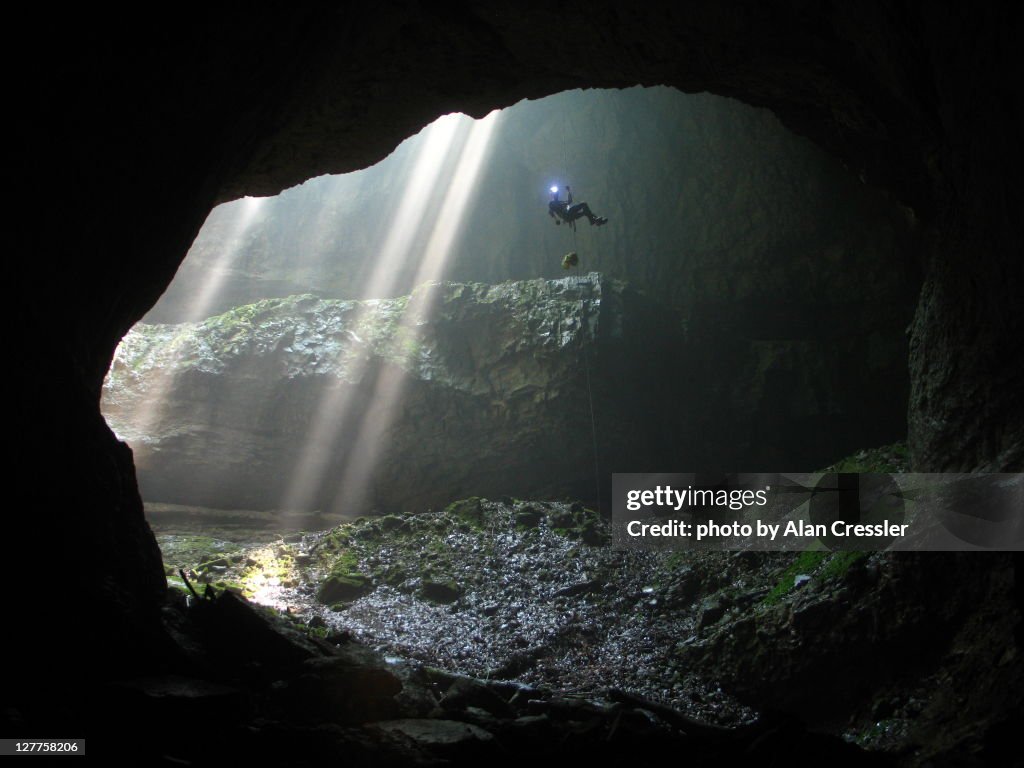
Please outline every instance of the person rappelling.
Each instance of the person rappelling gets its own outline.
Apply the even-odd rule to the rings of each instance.
[[[559,190],[558,186],[551,186],[552,199],[549,203],[549,214],[558,226],[564,221],[575,229],[575,221],[585,216],[591,225],[600,226],[608,222],[608,218],[594,215],[586,202],[574,203],[570,186],[566,186],[567,200],[560,200],[559,195]]]

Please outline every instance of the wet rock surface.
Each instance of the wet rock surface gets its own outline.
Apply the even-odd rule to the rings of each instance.
[[[699,730],[709,739],[729,741],[753,728],[771,744],[787,730],[773,719],[778,712],[908,765],[994,748],[1012,712],[1021,705],[1021,664],[1013,649],[1012,571],[1009,558],[993,558],[987,565],[963,556],[888,556],[811,550],[798,555],[755,552],[682,554],[620,552],[582,542],[584,529],[606,530],[595,513],[578,503],[470,498],[434,512],[360,520],[252,548],[254,566],[218,571],[209,566],[185,572],[245,593],[284,612],[282,621],[319,642],[363,644],[381,656],[389,673],[402,682],[398,708],[380,717],[433,717],[470,723],[491,733],[540,742],[562,725],[576,733],[609,735],[618,716],[638,729]],[[373,588],[353,601],[324,605],[316,596],[324,575],[341,570],[362,575]],[[434,601],[422,592],[423,582],[451,585],[452,601]],[[950,692],[970,679],[979,694],[962,702]],[[541,517],[536,526],[519,525],[523,511]],[[1002,703],[997,711],[981,705],[992,696]],[[166,544],[184,534],[158,532]],[[271,563],[257,553],[269,548],[277,559]],[[969,650],[981,643],[990,649],[980,655]],[[991,575],[980,580],[976,568],[985,567]],[[782,729],[769,739],[761,729]],[[647,714],[620,714],[623,707]],[[472,750],[486,748],[471,738]]]
[[[241,567],[223,571],[206,565],[199,574],[224,588],[241,589],[262,603],[292,612],[298,622],[320,626],[319,634],[349,633],[387,653],[474,676],[516,680],[582,694],[600,692],[611,686],[632,690],[719,722],[742,722],[754,715],[715,686],[677,665],[673,658],[676,643],[696,633],[695,617],[677,593],[672,565],[654,553],[616,553],[607,548],[607,531],[595,512],[580,504],[518,501],[494,502],[472,497],[438,511],[400,517],[367,518],[321,533],[310,534],[289,545],[254,547],[256,557],[238,558]],[[368,585],[368,593],[337,601],[323,588],[340,574]],[[161,533],[158,538],[171,544],[177,536]],[[537,524],[521,525],[524,513]],[[275,553],[271,562],[261,555],[269,549]]]
[[[810,734],[795,719],[774,717],[731,728],[708,724],[655,701],[614,688],[586,696],[518,682],[469,677],[415,662],[386,658],[352,637],[337,633],[321,639],[288,617],[242,601],[227,592],[189,599],[174,589],[162,615],[179,656],[167,674],[121,681],[104,689],[93,702],[124,731],[120,747],[161,764],[217,765],[228,759],[275,765],[318,765],[343,759],[346,765],[478,765],[480,760],[550,765],[574,758],[614,765],[629,765],[641,751],[650,755],[670,750],[685,751],[689,763],[700,766],[740,760],[762,761],[786,753],[789,765],[810,766],[823,759],[840,766],[886,765],[886,760],[836,738]],[[224,639],[244,634],[251,654],[237,654],[229,642],[211,643],[212,633]]]

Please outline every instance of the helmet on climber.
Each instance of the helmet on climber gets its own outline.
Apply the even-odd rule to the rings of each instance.
[[[574,228],[576,220],[586,217],[591,225],[600,226],[607,223],[608,219],[594,214],[586,202],[574,203],[571,188],[567,184],[566,189],[566,200],[560,200],[559,195],[559,188],[555,186],[550,187],[551,199],[549,203],[549,216],[555,219],[556,225],[566,222]]]

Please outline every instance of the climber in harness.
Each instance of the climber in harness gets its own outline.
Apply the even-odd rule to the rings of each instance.
[[[586,217],[591,225],[600,226],[608,222],[607,218],[594,215],[586,202],[574,203],[570,186],[566,186],[567,200],[560,200],[558,186],[551,186],[552,199],[549,203],[549,215],[554,218],[557,226],[564,221],[575,229],[575,223],[579,218]]]

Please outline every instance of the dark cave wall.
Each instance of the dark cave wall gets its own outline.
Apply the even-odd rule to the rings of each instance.
[[[213,203],[248,194],[270,194],[317,174],[364,168],[441,112],[457,110],[480,116],[492,108],[573,87],[666,84],[688,91],[707,90],[771,108],[790,129],[809,137],[867,181],[910,207],[933,236],[912,337],[910,439],[916,469],[1021,468],[1024,422],[1019,397],[1022,270],[1019,89],[1008,76],[1019,56],[1020,12],[1016,4],[975,4],[947,9],[931,3],[766,4],[716,1],[674,6],[647,3],[633,11],[612,3],[525,7],[520,3],[404,4],[338,11],[207,10],[201,20],[170,17],[156,29],[133,28],[100,12],[37,24],[48,33],[40,61],[17,79],[10,98],[18,105],[16,173],[29,201],[18,225],[30,255],[16,275],[27,287],[17,299],[25,413],[31,414],[22,478],[36,499],[21,524],[51,543],[51,554],[83,577],[66,610],[101,604],[140,627],[150,627],[162,574],[126,456],[97,414],[100,386],[118,338],[157,300]],[[112,656],[135,646],[144,655],[152,647],[94,624]],[[69,180],[70,194],[54,194],[59,180]]]

